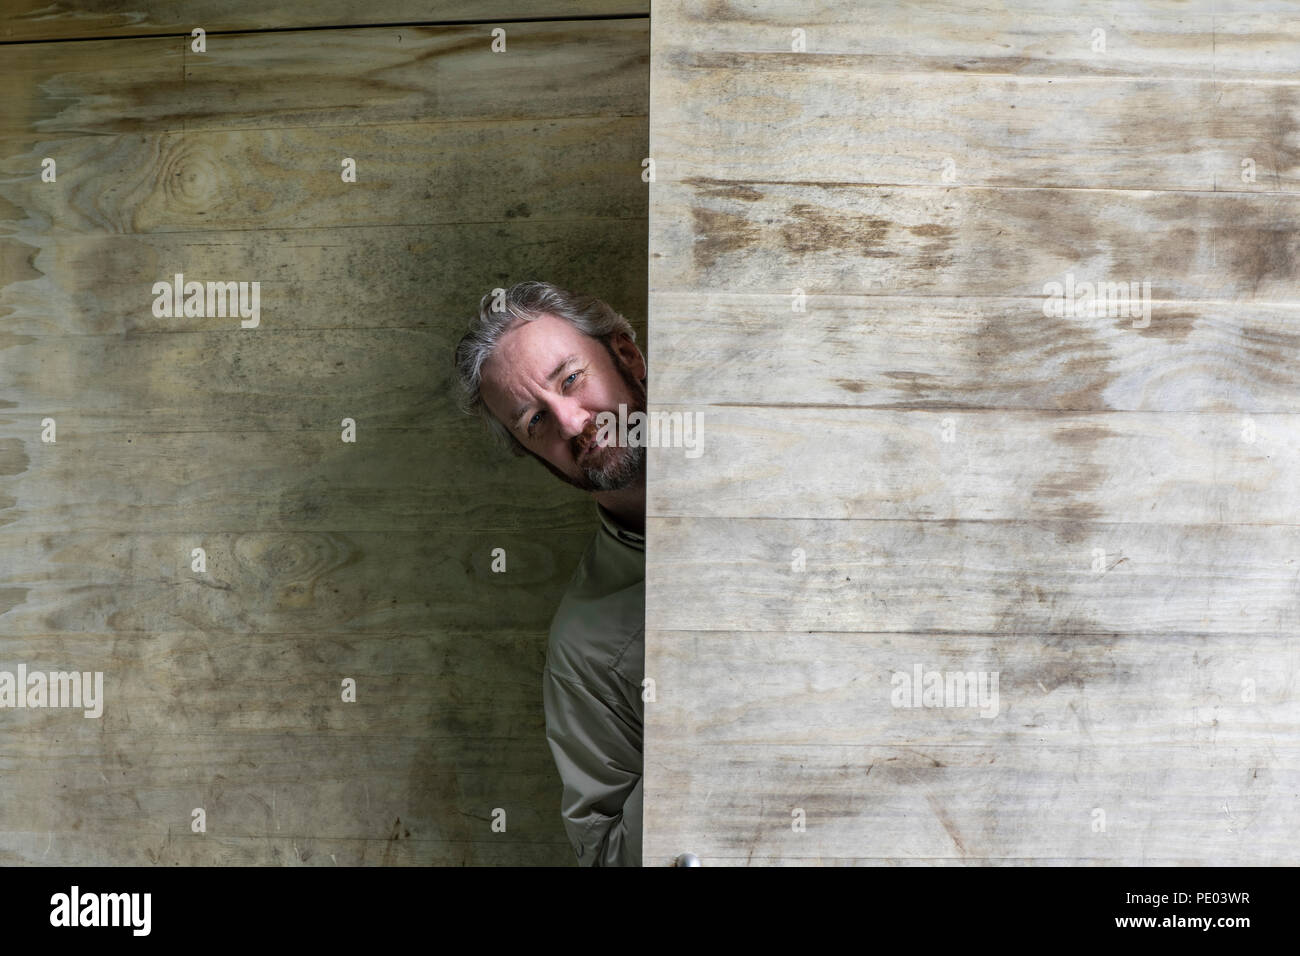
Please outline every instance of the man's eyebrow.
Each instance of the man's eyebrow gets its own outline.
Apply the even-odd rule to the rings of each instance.
[[[555,379],[567,366],[579,360],[579,356],[572,354],[562,359],[553,370],[545,379],[548,384]],[[530,406],[532,402],[525,402],[519,406],[515,411],[512,418],[515,427],[518,427],[520,418],[527,410]]]

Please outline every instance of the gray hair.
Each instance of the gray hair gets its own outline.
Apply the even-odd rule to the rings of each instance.
[[[460,340],[454,353],[459,388],[458,405],[463,412],[480,417],[499,446],[518,457],[529,454],[510,429],[487,408],[481,395],[482,366],[493,352],[502,336],[522,322],[550,314],[567,321],[580,332],[601,342],[618,366],[619,361],[611,345],[613,336],[622,333],[635,342],[635,333],[629,321],[599,298],[566,290],[549,283],[538,281],[523,281],[498,295],[496,290],[481,297],[478,316],[471,320],[469,330]]]

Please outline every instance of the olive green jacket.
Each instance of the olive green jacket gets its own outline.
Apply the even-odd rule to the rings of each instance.
[[[605,508],[597,504],[600,525],[574,573],[551,623],[543,682],[546,736],[562,781],[561,814],[565,829],[580,866],[642,866],[641,835],[642,816],[644,629],[644,536],[625,529]]]

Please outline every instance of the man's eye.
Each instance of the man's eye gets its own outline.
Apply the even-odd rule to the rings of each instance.
[[[539,411],[529,421],[526,426],[527,433],[531,436],[535,425],[543,412]],[[563,385],[567,386],[580,375],[582,370],[578,370],[570,374],[564,381]]]

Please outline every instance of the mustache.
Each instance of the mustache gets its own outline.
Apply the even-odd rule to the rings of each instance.
[[[576,459],[580,457],[587,447],[595,441],[600,429],[594,417],[586,423],[582,432],[571,440],[571,449]],[[640,411],[644,413],[644,403],[638,402],[629,407],[629,413],[633,411]],[[607,414],[617,415],[617,411],[611,410]]]
[[[571,441],[572,449],[575,458],[580,456],[591,443],[595,441],[599,429],[593,419],[587,423],[582,432]]]

